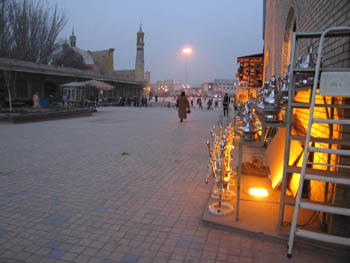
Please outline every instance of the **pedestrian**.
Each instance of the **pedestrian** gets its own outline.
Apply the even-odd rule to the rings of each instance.
[[[193,107],[193,98],[191,98],[191,107]]]
[[[223,100],[223,106],[224,116],[228,116],[228,108],[230,103],[230,99],[227,93],[226,92]]]
[[[124,97],[122,97],[120,101],[120,106],[125,106],[126,102],[126,98]]]
[[[207,103],[207,106],[208,112],[211,108],[212,104],[212,100],[210,97]]]
[[[39,92],[35,92],[33,96],[33,108],[40,108],[40,101]]]
[[[187,118],[187,108],[188,110],[190,106],[188,101],[185,95],[185,92],[181,92],[181,94],[178,98],[177,100],[178,110],[178,116],[180,120],[180,122],[182,122],[184,121],[182,120]]]
[[[202,109],[202,101],[200,97],[198,100],[199,109],[203,110]]]

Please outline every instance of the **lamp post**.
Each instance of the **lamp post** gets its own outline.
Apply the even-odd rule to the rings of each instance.
[[[182,51],[185,57],[185,79],[186,83],[185,87],[189,88],[188,87],[188,64],[187,66],[188,62],[188,56],[192,53],[192,49],[189,47],[185,47],[187,48],[183,48]]]

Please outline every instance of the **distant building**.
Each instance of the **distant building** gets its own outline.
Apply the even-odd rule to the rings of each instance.
[[[212,96],[219,95],[221,96],[227,93],[231,96],[235,94],[239,84],[237,80],[231,79],[214,79],[214,81],[212,82],[206,82],[202,84],[202,90],[204,95]]]
[[[214,85],[213,82],[206,82],[202,84],[201,83],[202,94],[205,96],[212,96],[216,94],[214,89]]]
[[[184,86],[181,82],[172,80],[163,80],[161,81],[157,81],[156,83],[152,83],[151,85],[151,89],[153,93],[161,96],[163,95],[167,95],[171,96],[177,94],[182,90],[184,89]]]
[[[234,95],[238,86],[238,81],[234,79],[214,79],[214,83],[215,87],[217,90],[222,92],[223,93],[227,93],[230,95]]]
[[[190,87],[188,90],[187,94],[189,95],[196,96],[202,96],[203,92],[202,91],[202,87]]]
[[[149,70],[148,69],[145,73],[145,78],[144,76],[145,81],[144,94],[145,96],[149,96],[149,95],[151,91],[151,71]]]
[[[146,83],[149,84],[151,83],[151,71],[149,70],[148,69],[145,73],[145,77],[144,78]]]

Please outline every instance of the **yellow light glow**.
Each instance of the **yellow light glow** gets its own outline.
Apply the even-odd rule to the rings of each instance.
[[[262,188],[249,188],[249,194],[253,196],[260,197],[264,197],[268,196],[268,191],[266,189]]]
[[[185,48],[181,51],[186,55],[188,55],[192,53],[192,49],[188,47],[186,48]]]

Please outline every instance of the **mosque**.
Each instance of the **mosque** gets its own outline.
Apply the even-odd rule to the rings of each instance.
[[[113,90],[107,92],[104,96],[109,97],[141,97],[146,84],[144,76],[144,35],[141,24],[137,33],[135,69],[125,70],[114,70],[114,49],[110,48],[106,50],[92,51],[88,51],[81,49],[76,46],[77,38],[72,31],[69,41],[69,45],[66,41],[54,55],[51,62],[47,65],[13,59],[4,58],[0,58],[0,100],[0,104],[6,105],[9,101],[9,90],[11,94],[11,101],[15,103],[31,105],[33,94],[38,91],[40,98],[48,98],[50,94],[59,97],[61,93],[60,85],[66,83],[76,81],[84,81],[93,79],[105,82],[115,87]]]
[[[144,32],[142,31],[142,27],[140,24],[140,28],[137,34],[137,45],[135,69],[129,70],[114,70],[114,49],[110,48],[106,50],[90,51],[82,50],[76,46],[76,42],[77,38],[74,34],[74,28],[70,37],[70,46],[66,41],[62,46],[60,50],[54,55],[53,64],[60,66],[71,66],[94,71],[104,76],[115,77],[119,79],[144,82]]]

